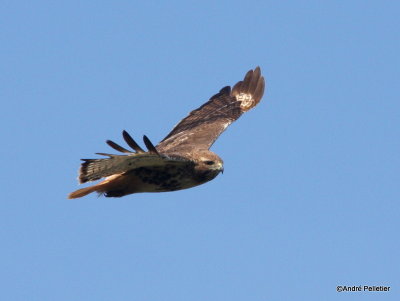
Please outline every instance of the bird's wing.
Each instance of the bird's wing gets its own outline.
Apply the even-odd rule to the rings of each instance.
[[[144,142],[149,151],[144,151],[133,139],[126,131],[123,131],[123,136],[128,145],[133,148],[135,152],[130,151],[124,148],[113,141],[107,140],[107,144],[116,150],[128,154],[126,155],[118,155],[103,153],[97,153],[97,154],[106,156],[109,158],[91,159],[81,159],[84,161],[81,165],[78,179],[80,183],[97,180],[101,178],[117,174],[121,174],[140,167],[148,167],[165,166],[166,164],[170,164],[186,166],[191,163],[189,160],[182,157],[176,156],[172,157],[164,154],[159,153],[147,137],[144,135]]]
[[[172,152],[184,149],[208,149],[225,129],[234,121],[238,119],[242,114],[257,105],[261,99],[263,95],[265,87],[265,82],[259,67],[252,70],[248,71],[243,81],[239,81],[232,89],[228,86],[222,89],[207,102],[197,109],[193,111],[185,118],[177,124],[174,128],[157,146],[157,150],[164,152]]]

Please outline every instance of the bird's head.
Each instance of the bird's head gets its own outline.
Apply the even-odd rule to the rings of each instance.
[[[213,179],[221,172],[223,172],[223,161],[219,156],[212,152],[208,150],[203,150],[196,152],[196,159],[194,160],[195,164],[194,168],[197,175],[200,181],[205,181],[203,182],[209,181]]]

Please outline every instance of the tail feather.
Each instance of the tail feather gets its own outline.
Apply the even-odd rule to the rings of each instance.
[[[73,192],[68,195],[68,199],[74,199],[82,197],[87,195],[91,193],[96,191],[97,189],[97,185],[93,185],[95,186],[86,187],[86,188],[79,189]]]
[[[87,195],[93,192],[97,192],[101,194],[106,192],[106,191],[112,187],[117,183],[119,183],[118,179],[124,178],[119,175],[115,175],[107,178],[103,181],[92,186],[87,187],[79,189],[73,192],[68,195],[68,199],[73,199],[82,197]]]
[[[94,192],[101,194],[103,194],[107,197],[119,197],[140,191],[140,182],[137,177],[133,174],[124,174],[122,175],[113,175],[107,178],[103,181],[97,184],[85,188],[79,189],[73,192],[68,195],[68,199],[73,199],[82,197]]]
[[[121,178],[119,175],[115,175],[107,178],[103,181],[95,185],[79,189],[72,192],[68,195],[68,199],[75,199],[80,198],[93,192],[97,192],[100,194],[107,192],[107,191],[120,182],[120,181],[117,180]]]

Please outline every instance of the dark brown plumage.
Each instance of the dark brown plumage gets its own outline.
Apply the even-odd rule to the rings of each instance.
[[[161,192],[178,190],[193,187],[207,182],[215,178],[223,169],[223,160],[209,149],[222,132],[245,112],[257,105],[263,96],[265,85],[259,66],[253,70],[248,71],[243,81],[239,81],[232,89],[228,86],[223,88],[207,102],[192,112],[175,126],[171,132],[156,146],[144,135],[143,139],[148,151],[143,150],[126,131],[122,131],[125,142],[134,150],[130,151],[110,140],[106,141],[109,146],[125,155],[97,153],[109,157],[98,159],[83,159],[79,174],[79,182],[83,183],[105,178],[102,182],[89,187],[83,188],[69,194],[68,198],[78,198],[93,192],[97,192],[108,197],[117,197],[140,192]]]

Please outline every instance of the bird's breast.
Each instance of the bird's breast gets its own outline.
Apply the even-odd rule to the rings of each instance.
[[[196,178],[193,167],[189,166],[185,167],[172,165],[168,165],[161,167],[154,167],[150,168],[146,167],[141,167],[131,171],[142,183],[141,187],[143,192],[162,192],[179,190],[189,188],[201,184]]]

